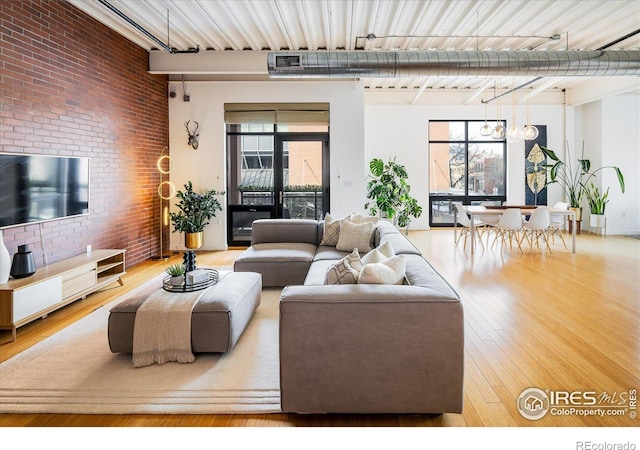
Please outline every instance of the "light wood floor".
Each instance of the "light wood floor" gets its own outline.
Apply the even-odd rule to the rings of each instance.
[[[593,391],[612,395],[640,388],[640,240],[619,236],[598,237],[584,233],[578,237],[577,254],[571,254],[557,241],[552,254],[535,249],[522,255],[516,250],[480,250],[472,256],[460,246],[453,246],[453,231],[449,229],[410,232],[410,238],[432,264],[460,294],[465,309],[466,341],[464,412],[460,415],[340,415],[312,416],[280,414],[258,415],[110,415],[0,414],[1,426],[269,426],[368,426],[561,426],[639,426],[640,419],[629,418],[629,411],[622,417],[547,416],[535,423],[521,417],[516,406],[517,397],[526,388],[535,387],[557,391]],[[148,261],[129,270],[124,279],[126,285],[97,293],[18,330],[17,342],[8,344],[9,333],[0,334],[0,360],[4,361],[111,301],[162,270],[168,262]],[[198,258],[199,265],[230,266],[241,250],[231,250],[222,252],[200,252]]]

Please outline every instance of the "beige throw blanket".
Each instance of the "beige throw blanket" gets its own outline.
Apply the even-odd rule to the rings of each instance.
[[[163,364],[167,362],[174,361],[181,363],[190,363],[196,361],[191,346],[191,317],[193,309],[202,296],[207,292],[210,288],[199,291],[182,293],[175,293],[167,292],[161,289],[150,295],[139,308],[136,313],[134,325],[133,350],[133,367],[142,367],[154,364]]]

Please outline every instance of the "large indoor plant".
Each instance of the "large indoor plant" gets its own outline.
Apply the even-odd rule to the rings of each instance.
[[[546,156],[554,163],[542,165],[548,170],[549,176],[546,184],[558,183],[561,187],[566,196],[571,208],[577,209],[576,213],[577,215],[576,220],[580,220],[582,200],[586,193],[588,184],[593,177],[600,171],[608,168],[614,170],[617,176],[621,190],[624,194],[625,190],[625,184],[623,175],[619,167],[615,166],[605,166],[592,170],[590,160],[584,158],[584,146],[583,144],[582,157],[576,161],[575,168],[569,159],[566,164],[558,157],[554,151],[544,147],[540,147]]]
[[[209,190],[205,190],[201,193],[194,192],[192,182],[190,181],[184,185],[185,191],[177,191],[176,196],[179,200],[176,204],[180,212],[171,212],[170,217],[173,227],[173,232],[181,232],[185,233],[185,246],[190,249],[199,248],[202,244],[203,233],[205,226],[209,224],[211,219],[216,216],[216,211],[222,211],[222,206],[216,196],[223,195],[224,191]]]
[[[369,162],[370,173],[367,188],[367,198],[371,200],[365,203],[365,207],[373,215],[380,215],[389,219],[399,227],[408,229],[412,217],[417,218],[422,214],[422,208],[414,197],[410,196],[410,187],[407,181],[408,175],[405,166],[395,162],[395,158],[386,163],[377,157]]]

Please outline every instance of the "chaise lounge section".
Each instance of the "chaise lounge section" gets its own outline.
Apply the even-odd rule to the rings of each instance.
[[[403,255],[406,264],[404,285],[372,284],[325,285],[326,270],[350,253],[322,244],[325,221],[276,219],[254,221],[251,246],[235,261],[234,270],[262,273],[264,286],[284,286],[280,301],[280,383],[282,412],[292,413],[461,413],[463,404],[464,339],[463,309],[458,295],[421,255],[411,242],[390,223],[381,221],[376,225],[372,246],[377,247],[388,242],[396,255]]]

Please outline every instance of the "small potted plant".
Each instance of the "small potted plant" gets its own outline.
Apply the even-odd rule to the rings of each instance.
[[[606,225],[605,208],[608,201],[609,188],[602,192],[592,183],[585,189],[585,193],[590,209],[590,228],[604,228]]]
[[[166,273],[171,276],[170,281],[171,286],[181,286],[184,281],[184,276],[186,269],[184,264],[173,264],[166,269]]]
[[[184,185],[185,191],[177,191],[176,196],[180,201],[176,204],[180,212],[170,212],[170,218],[174,227],[173,232],[181,232],[185,233],[185,246],[189,249],[196,249],[202,246],[203,240],[203,233],[205,226],[209,224],[211,219],[216,216],[216,211],[222,211],[222,206],[216,196],[225,194],[223,191],[210,190],[206,190],[202,193],[194,192],[192,182],[190,181]]]

